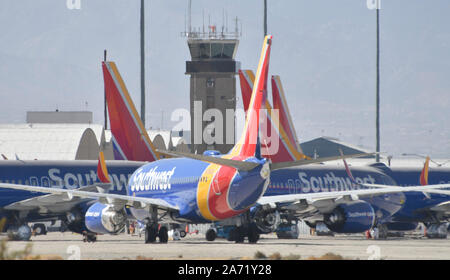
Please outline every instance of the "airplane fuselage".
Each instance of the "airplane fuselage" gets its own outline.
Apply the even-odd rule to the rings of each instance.
[[[70,189],[74,189],[100,182],[97,176],[97,165],[98,161],[90,160],[68,161],[28,161],[6,160],[0,162],[0,183],[22,184],[26,185]],[[128,181],[134,171],[145,163],[141,162],[122,161],[108,161],[107,163],[112,185],[111,193],[125,194]],[[12,203],[42,195],[42,193],[0,188],[0,209]]]
[[[450,196],[442,194],[438,194],[417,192],[411,192],[406,194],[408,203],[405,204],[392,218],[392,222],[436,222],[434,217],[426,210],[434,206],[444,202],[450,201]],[[409,186],[420,185],[420,175],[422,171],[422,167],[394,167],[384,172],[391,177],[400,186]],[[429,168],[428,179],[428,184],[446,184],[450,183],[450,168],[441,167]]]
[[[127,195],[161,199],[179,208],[179,213],[174,219],[198,223],[204,223],[224,219],[235,216],[248,210],[265,192],[268,182],[261,174],[262,165],[248,172],[238,171],[231,167],[212,164],[196,160],[184,158],[177,158],[173,159],[166,159],[146,164],[137,170],[130,179],[127,190]],[[132,214],[139,220],[143,220],[149,216],[148,211],[132,209]]]
[[[365,188],[352,182],[345,171],[342,167],[325,165],[312,165],[310,166],[289,168],[273,171],[271,174],[271,182],[264,196],[290,194],[313,193],[354,190]],[[406,194],[402,193],[394,193],[386,195],[381,195],[360,199],[371,204],[375,211],[378,222],[386,219],[401,209],[401,207],[407,202]],[[383,184],[396,185],[392,178],[381,172],[373,168],[367,167],[354,167],[352,172],[356,182],[361,183]]]

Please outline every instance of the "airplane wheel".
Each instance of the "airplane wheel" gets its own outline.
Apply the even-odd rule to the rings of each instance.
[[[243,243],[245,239],[245,235],[242,227],[237,227],[235,231],[235,243]]]
[[[209,241],[214,241],[216,239],[217,235],[215,230],[213,229],[208,229],[208,231],[206,233],[206,240]]]
[[[33,231],[35,235],[46,235],[47,233],[46,228],[44,224],[35,224],[33,227]]]
[[[388,235],[388,231],[387,226],[382,224],[378,226],[379,234],[379,239],[383,239],[383,240],[387,239]]]
[[[227,238],[227,241],[236,241],[237,239],[237,228],[235,227],[233,228],[229,231]]]
[[[182,238],[186,237],[187,234],[186,231],[182,230],[181,232],[180,230],[180,237]]]
[[[145,242],[146,244],[150,243],[154,243],[158,234],[158,225],[156,224],[150,224],[146,226],[145,235]]]
[[[255,224],[253,223],[249,226],[248,239],[249,243],[256,244],[259,239],[259,235],[258,230]]]
[[[89,242],[95,242],[97,241],[97,237],[96,234],[92,233],[88,233],[86,237],[88,243]]]
[[[168,231],[166,227],[164,226],[163,225],[160,229],[158,235],[160,244],[161,243],[167,243],[168,241]]]

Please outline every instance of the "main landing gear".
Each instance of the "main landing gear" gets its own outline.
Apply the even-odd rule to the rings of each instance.
[[[166,226],[160,226],[156,223],[148,223],[147,225],[146,223],[145,236],[145,242],[146,244],[151,243],[155,243],[157,238],[158,238],[160,243],[167,243],[168,241],[168,230]]]
[[[254,244],[259,240],[259,233],[257,227],[255,223],[249,223],[251,224],[235,227],[230,231],[228,239],[230,241],[235,241],[235,243],[244,243],[245,237],[247,237],[249,243]]]
[[[151,217],[146,220],[145,232],[145,242],[146,244],[151,243],[155,243],[157,238],[159,238],[159,242],[162,243],[167,243],[168,241],[168,229],[166,226],[162,225],[158,225],[158,219],[157,210],[158,209],[154,208],[150,210],[150,216]]]
[[[447,238],[448,230],[448,223],[434,223],[427,225],[425,236],[430,239],[445,239]]]
[[[219,226],[219,228],[214,227],[207,230],[205,237],[207,241],[214,241],[217,236],[224,237],[229,241],[233,241],[236,243],[244,243],[246,236],[249,243],[254,244],[258,242],[260,235],[257,227],[255,223],[249,223],[251,224],[246,224],[238,226],[233,225],[231,226]]]
[[[89,242],[87,243],[96,242],[97,240],[97,234],[95,233],[84,231],[82,232],[83,238],[83,242]]]

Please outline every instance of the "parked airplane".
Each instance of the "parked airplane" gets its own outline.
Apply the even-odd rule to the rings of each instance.
[[[450,220],[450,191],[442,191],[416,192],[406,194],[407,201],[400,210],[382,224],[379,231],[381,237],[387,236],[388,230],[399,231],[407,231],[416,229],[419,223],[424,223],[427,228],[427,236],[431,238],[447,238],[447,233],[448,223]],[[423,168],[415,167],[388,167],[383,164],[373,164],[372,166],[389,176],[400,186],[426,185],[431,184],[446,184],[450,183],[450,168],[441,167],[429,168],[429,157],[425,162]]]
[[[112,193],[124,194],[129,179],[134,171],[143,165],[143,162],[123,161],[107,161],[109,175],[103,176],[98,167],[100,161],[90,160],[64,161],[50,161],[38,160],[28,161],[6,160],[0,162],[0,183],[39,186],[72,190],[77,189],[85,191],[99,191],[107,190]],[[70,230],[77,233],[87,230],[84,224],[84,214],[87,208],[95,202],[91,199],[82,199],[74,198],[69,201],[64,201],[60,195],[45,195],[41,193],[0,188],[0,219],[6,219],[5,229],[11,237],[18,240],[28,240],[32,234],[27,222],[36,222],[60,220]],[[106,177],[112,182],[99,185],[100,182],[106,182]]]
[[[385,215],[377,219],[374,225],[380,228],[380,236],[385,237],[388,229],[397,230],[410,230],[417,227],[417,222],[423,222],[430,225],[430,236],[438,236],[443,237],[446,233],[447,223],[440,222],[449,219],[449,210],[450,204],[448,195],[440,191],[430,196],[419,192],[407,193],[408,199],[404,198],[399,201],[402,201],[401,208],[397,208],[397,211],[391,211],[390,215]],[[284,95],[280,80],[277,75],[272,78],[272,97],[274,104],[274,109],[279,110],[280,120],[278,131],[284,147],[290,147],[289,151],[295,151],[287,154],[285,150],[280,149],[279,154],[271,157],[271,161],[276,161],[281,158],[285,161],[290,161],[295,160],[290,156],[295,152],[302,153],[301,148],[292,148],[298,142],[295,136],[295,129],[290,118],[289,110]],[[373,164],[366,167],[368,174],[375,172],[381,172],[393,179],[385,179],[384,182],[379,182],[376,184],[381,184],[407,186],[418,185],[418,181],[420,170],[416,168],[389,168],[383,164]],[[242,96],[245,111],[246,109],[249,92],[252,88],[254,74],[251,70],[239,71]],[[450,183],[450,170],[437,169],[433,171],[435,179],[432,184],[437,184]],[[422,174],[420,184],[423,185],[427,176]],[[329,228],[336,229],[329,221],[325,221]],[[328,166],[322,168],[325,173],[332,167]],[[314,226],[317,223],[309,221],[310,225]],[[266,108],[270,108],[270,103],[267,102]],[[428,163],[424,166],[428,171]],[[265,194],[270,196],[270,191]],[[287,137],[285,131],[289,133]],[[439,235],[434,233],[439,231]]]

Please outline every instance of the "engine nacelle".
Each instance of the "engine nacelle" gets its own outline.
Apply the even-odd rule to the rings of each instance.
[[[281,221],[280,214],[277,210],[269,209],[264,209],[259,207],[255,207],[257,208],[252,209],[252,213],[253,219],[254,220],[257,227],[262,233],[266,233],[275,232],[278,227],[279,226]]]
[[[88,230],[96,233],[107,234],[117,234],[125,225],[127,217],[124,209],[117,211],[111,206],[107,205],[97,202],[90,207],[86,213],[85,218],[85,223]]]
[[[357,201],[346,204],[341,204],[336,207],[332,212],[324,215],[324,222],[329,229],[334,232],[339,233],[356,233],[363,232],[370,229],[374,225],[375,217],[375,212],[373,208],[369,203],[362,201]]]

